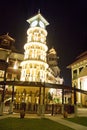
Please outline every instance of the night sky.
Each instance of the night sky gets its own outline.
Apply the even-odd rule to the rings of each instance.
[[[87,0],[57,0],[59,1],[55,0],[4,0],[0,1],[0,35],[6,34],[7,33],[16,40],[15,44],[16,48],[22,52],[23,54],[24,50],[23,47],[27,40],[27,35],[26,33],[29,26],[29,24],[25,21],[29,18],[30,18],[36,14],[40,8],[41,15],[42,14],[50,24],[47,28],[48,33],[47,40],[47,44],[49,49],[52,47],[54,47],[57,52],[57,54],[60,58],[59,59],[58,64],[61,70],[61,77],[65,78],[64,79],[64,83],[67,85],[71,85],[71,74],[70,70],[66,68],[68,65],[72,63],[79,54],[87,50],[87,4]]]

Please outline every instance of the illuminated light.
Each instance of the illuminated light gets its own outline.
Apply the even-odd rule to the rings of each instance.
[[[51,88],[51,89],[48,91],[52,94],[56,93],[56,89]]]
[[[40,27],[45,28],[45,26],[43,22],[41,21],[39,21],[39,23]]]
[[[35,28],[29,28],[27,31],[27,35],[30,35],[32,33],[33,35],[33,31],[34,33],[37,29],[38,33],[40,33],[42,34],[43,32],[44,36],[47,36],[47,31],[43,28],[37,27],[33,27]]]
[[[30,28],[28,28],[27,33],[27,43],[25,43],[24,48],[25,51],[24,56],[24,61],[22,61],[20,66],[22,67],[21,74],[21,81],[23,78],[23,81],[39,81],[43,82],[47,80],[48,81],[48,80],[50,81],[49,82],[56,83],[56,77],[55,79],[53,72],[52,74],[50,70],[49,72],[51,76],[50,77],[51,80],[49,80],[48,78],[48,68],[49,66],[47,62],[47,56],[48,46],[46,44],[46,40],[47,32],[45,28],[45,27],[48,23],[45,22],[47,21],[43,21],[45,20],[39,17],[39,19],[35,17],[33,18],[28,20],[28,21],[30,24]]]
[[[83,84],[84,90],[87,90],[87,76],[85,79],[84,77]]]
[[[18,61],[16,60],[13,68],[16,69],[18,69]]]
[[[36,20],[31,23],[31,27],[35,27],[38,23],[38,21]]]
[[[38,41],[38,36],[36,36],[38,35],[34,36],[34,40],[37,41]]]
[[[41,39],[42,44],[45,40],[44,38],[41,38]]]
[[[7,64],[9,61],[9,57],[7,57]]]
[[[27,40],[29,43],[32,39],[32,34],[28,34],[30,35],[26,38],[29,40]]]
[[[31,64],[42,65],[46,67],[44,68],[48,68],[48,64],[44,62],[40,61],[30,60],[25,61],[21,62],[21,66],[27,64]]]
[[[26,43],[24,46],[25,51],[26,49],[26,48],[30,46],[30,47],[34,45],[39,46],[45,49],[46,52],[48,49],[47,45],[39,42],[29,42],[31,43]]]

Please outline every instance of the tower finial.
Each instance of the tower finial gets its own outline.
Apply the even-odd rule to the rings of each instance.
[[[38,11],[38,14],[40,14],[40,8]]]
[[[6,35],[9,35],[9,33],[8,31]]]

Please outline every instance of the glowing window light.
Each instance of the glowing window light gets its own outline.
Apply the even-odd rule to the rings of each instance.
[[[36,19],[35,21],[31,23],[31,27],[35,27],[38,23],[38,21]]]
[[[47,36],[47,31],[43,28],[37,27],[33,27],[35,28],[29,28],[27,31],[28,36],[29,34],[35,32],[36,28],[37,29],[46,36]]]
[[[9,62],[9,57],[7,57],[7,62]]]
[[[48,68],[48,64],[41,61],[33,61],[32,59],[32,64],[43,65],[46,67],[44,68]],[[20,64],[22,65],[29,64],[31,64],[31,61],[27,60],[29,61],[24,61]]]
[[[87,77],[83,80],[83,84],[84,90],[87,90]]]
[[[40,27],[45,28],[45,26],[43,22],[41,21],[39,21],[39,23]]]
[[[45,53],[48,49],[47,45],[46,45],[42,43],[36,42],[32,42],[30,43],[26,43],[24,46],[25,51],[27,47],[34,45],[41,46],[43,48],[44,48]]]
[[[18,61],[16,60],[14,64],[14,68],[13,66],[14,69],[18,69]]]
[[[29,43],[32,39],[32,34],[29,34],[28,38],[27,36],[27,40]]]
[[[48,91],[52,94],[55,94],[56,93],[56,89],[52,88]]]
[[[38,36],[36,34],[34,37],[34,41],[38,41]]]

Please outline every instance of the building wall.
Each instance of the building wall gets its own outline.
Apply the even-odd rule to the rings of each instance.
[[[87,80],[87,74],[86,69],[87,71],[86,67],[87,69],[87,52],[85,52],[83,53],[77,57],[75,61],[70,65],[67,67],[71,69],[72,81],[72,87],[74,87],[74,86],[79,89],[86,90],[87,91],[86,87],[84,87],[84,82],[86,78]],[[87,95],[77,92],[76,95],[77,100],[77,104],[86,105],[87,99]],[[72,94],[72,103],[74,103],[74,97]]]

